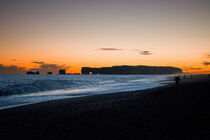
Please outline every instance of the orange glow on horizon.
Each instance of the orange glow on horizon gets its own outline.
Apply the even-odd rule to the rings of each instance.
[[[147,65],[148,66],[167,66],[178,67],[182,69],[183,71],[183,73],[200,74],[208,74],[210,73],[210,69],[208,67],[200,65],[196,65],[193,67],[198,67],[202,69],[196,70],[186,70],[184,65],[180,66],[182,65]],[[66,73],[77,73],[81,74],[81,68],[84,67],[97,67],[95,68],[104,67],[108,67],[115,66],[117,65],[110,65],[107,63],[103,63],[105,64],[99,63],[101,64],[97,64],[93,65],[95,64],[83,65],[74,65],[69,68],[66,68]],[[40,68],[36,65],[31,63],[17,63],[14,62],[10,63],[5,63],[2,65],[7,66],[12,66],[14,65],[19,67],[23,67],[25,70],[26,71],[30,70],[32,68]],[[131,64],[132,66],[139,65],[145,65],[147,64]],[[62,65],[65,63],[57,63],[57,65]],[[127,64],[123,64],[123,63],[117,66],[123,65],[129,65]],[[53,74],[58,74],[58,69],[57,71]],[[45,74],[47,73],[43,73],[41,74]],[[66,62],[65,64],[67,64]]]
[[[184,73],[209,73],[210,69],[210,32],[209,28],[210,18],[210,2],[202,3],[198,1],[193,3],[179,2],[172,1],[168,2],[163,0],[158,1],[158,5],[155,1],[148,2],[136,1],[130,2],[110,1],[105,3],[102,1],[93,0],[93,4],[86,1],[78,1],[72,4],[59,1],[55,3],[47,1],[44,5],[36,1],[26,3],[24,0],[17,1],[5,2],[0,11],[0,15],[2,22],[0,22],[0,67],[5,73],[7,69],[14,69],[21,73],[25,70],[38,70],[44,69],[43,73],[49,70],[54,70],[55,74],[59,68],[65,68],[68,73],[81,73],[81,67],[108,67],[118,65],[137,65],[160,66],[170,66],[182,68]]]

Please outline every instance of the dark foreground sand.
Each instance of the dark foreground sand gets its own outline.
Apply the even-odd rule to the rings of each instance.
[[[73,99],[67,99],[51,101],[2,110],[0,110],[0,140],[7,140],[11,139],[15,140],[19,139],[21,140],[25,139],[29,140],[36,139],[68,139],[75,140],[73,139],[112,140],[119,140],[123,139],[136,140],[180,140],[210,140],[210,81],[204,76],[193,77],[193,79],[182,80],[181,85],[178,87],[171,85],[164,88],[160,88],[151,90],[120,93],[93,96]]]

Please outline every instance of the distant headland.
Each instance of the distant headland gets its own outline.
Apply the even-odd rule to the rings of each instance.
[[[182,69],[176,67],[158,66],[142,66],[144,65],[132,66],[125,65],[121,66],[117,66],[107,67],[96,68],[86,67],[82,67],[81,72],[83,74],[173,74],[182,73]]]

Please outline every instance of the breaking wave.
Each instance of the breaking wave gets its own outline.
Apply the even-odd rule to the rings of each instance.
[[[93,95],[94,94],[101,94],[121,92],[128,91],[140,90],[149,89],[165,85],[166,83],[170,82],[169,78],[173,75],[8,75],[0,74],[0,107],[21,104],[38,102],[57,99],[70,98]]]

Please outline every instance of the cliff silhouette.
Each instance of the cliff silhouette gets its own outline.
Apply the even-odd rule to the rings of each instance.
[[[96,68],[86,67],[82,67],[81,72],[83,74],[173,74],[182,73],[182,69],[174,67],[156,66],[145,66],[141,65],[137,66],[130,66],[124,65],[122,66],[118,66],[106,67]]]

